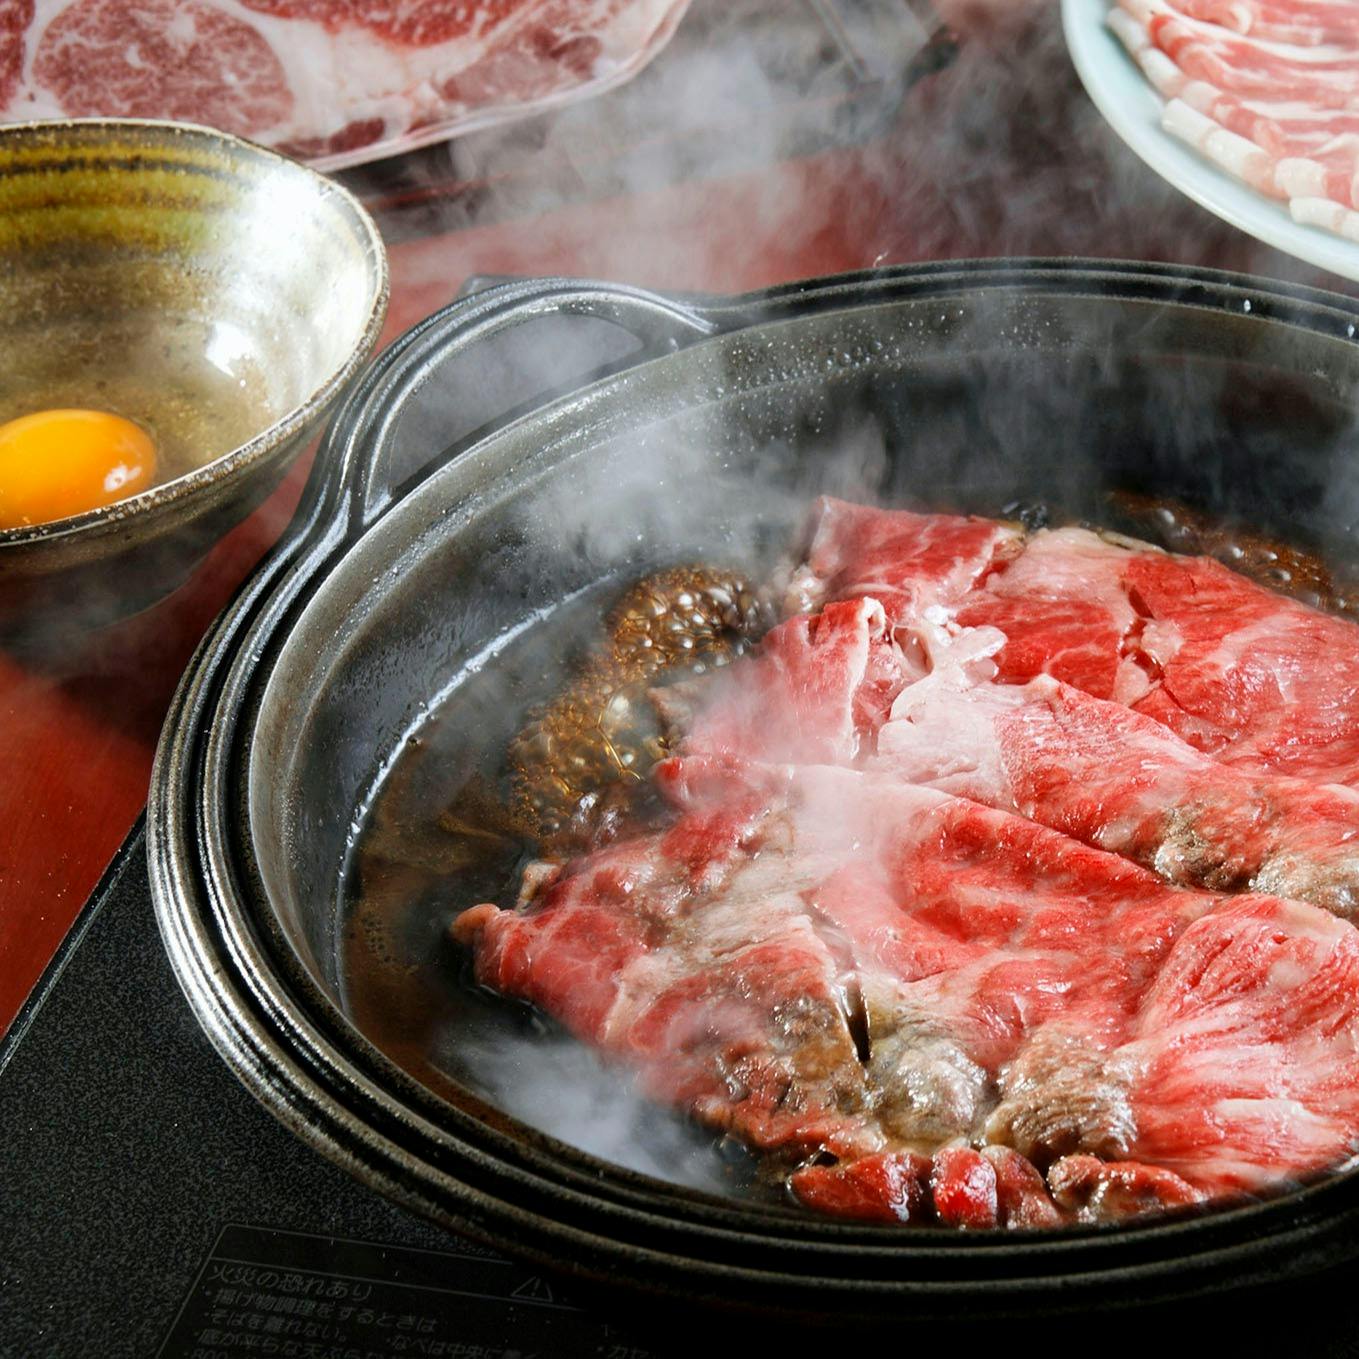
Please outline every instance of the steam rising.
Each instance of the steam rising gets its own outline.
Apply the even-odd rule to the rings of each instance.
[[[1083,91],[1064,47],[1058,6],[1047,0],[816,0],[697,0],[669,48],[631,85],[556,115],[436,147],[399,185],[415,229],[457,231],[460,236],[397,247],[397,283],[439,301],[468,274],[577,275],[676,289],[733,292],[799,277],[911,260],[1032,255],[1181,260],[1336,286],[1338,281],[1250,239],[1201,209],[1145,166],[1111,131]],[[941,22],[957,33],[957,55],[937,74],[921,56],[928,31]],[[463,185],[457,195],[423,198],[426,187]]]
[[[730,1194],[741,1184],[742,1152],[729,1157],[711,1136],[641,1097],[624,1070],[604,1063],[591,1051],[568,1039],[539,1037],[458,1046],[457,1064],[472,1073],[471,1081],[477,1092],[514,1117],[596,1158],[648,1176],[709,1193]]]
[[[886,117],[845,100],[846,65],[815,61],[813,7],[789,5],[777,24],[768,5],[699,0],[672,47],[633,85],[545,120],[451,144],[421,162],[433,180],[453,174],[478,185],[422,222],[461,234],[397,249],[396,273],[402,288],[439,302],[471,273],[575,274],[704,293],[748,289],[795,276],[908,260],[1027,254],[1196,259],[1281,277],[1314,279],[1312,272],[1220,224],[1140,164],[1104,125],[1070,69],[1053,0],[937,4],[962,39],[954,64],[905,92],[887,78],[880,89],[897,101]],[[911,330],[867,319],[760,351],[699,363],[695,408],[575,457],[568,471],[516,496],[493,566],[461,587],[512,609],[537,610],[595,582],[687,559],[768,570],[788,547],[814,495],[992,514],[1037,498],[1061,520],[1107,518],[1106,491],[1117,486],[1186,498],[1285,532],[1323,512],[1321,538],[1341,539],[1355,516],[1353,479],[1331,475],[1356,449],[1347,391],[1328,406],[1305,388],[1252,407],[1236,370],[1187,363],[1177,354],[1212,344],[1172,326],[1156,308],[1090,309],[1079,324],[1030,306],[966,304],[923,311]],[[502,1040],[445,1033],[436,1043],[504,1110],[604,1160],[696,1188],[730,1192],[733,1175],[710,1139],[644,1101],[624,1073],[565,1037],[523,1039],[507,1022]],[[596,321],[560,317],[485,346],[433,380],[404,427],[398,481],[505,409],[628,357],[629,340]],[[479,672],[474,701],[452,694],[451,734],[429,736],[440,774],[435,810],[458,792],[458,780],[499,753],[525,703],[526,674],[550,692],[573,648],[558,636],[551,657]],[[475,903],[450,882],[447,917]],[[1292,457],[1286,441],[1302,429],[1310,455]],[[924,26],[903,38],[903,53],[919,51]],[[609,205],[566,206],[584,193]],[[1241,329],[1241,358],[1251,359],[1249,331]]]

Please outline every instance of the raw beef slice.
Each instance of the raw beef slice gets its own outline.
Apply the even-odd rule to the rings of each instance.
[[[17,92],[22,73],[25,50],[25,34],[33,19],[34,11],[34,0],[12,0],[9,4],[0,9],[0,109],[4,109]]]
[[[992,653],[1011,651],[1010,673],[1021,672],[1008,639],[997,627],[968,628],[931,640],[928,673],[917,668],[893,639],[877,601],[861,598],[827,605],[820,614],[796,616],[769,632],[756,651],[699,685],[687,685],[683,711],[660,696],[672,718],[671,743],[682,752],[759,761],[863,765],[1029,817],[1075,838],[1137,861],[1173,882],[1217,890],[1252,889],[1309,901],[1348,919],[1359,909],[1359,796],[1350,790],[1218,763],[1150,717],[1041,675],[1025,684],[988,683],[998,672]],[[1092,553],[1103,561],[1108,548],[1090,534],[1049,534],[994,581],[1022,600],[1025,580],[1053,595]],[[1137,616],[1114,580],[1105,612],[1129,628]],[[1039,634],[1047,631],[1041,596],[1016,617]],[[1077,645],[1055,626],[1052,649],[1070,663]],[[1051,561],[1074,536],[1076,549],[1065,566]],[[998,612],[982,605],[975,613],[1003,623]],[[1077,661],[1061,668],[1091,674],[1091,666]]]
[[[446,0],[240,0],[248,10],[284,18],[305,19],[321,24],[328,32],[337,33],[359,26],[382,38],[408,46],[422,47],[459,39],[483,39],[493,36],[506,24],[525,17],[542,7],[542,0],[479,0],[475,3],[450,3]]]
[[[828,598],[872,594],[868,580],[898,602],[888,613],[897,629],[935,627],[942,607],[955,627],[997,628],[1007,639],[995,657],[999,679],[1020,684],[1043,673],[1156,718],[1199,751],[1244,770],[1283,773],[1320,782],[1359,784],[1359,626],[1273,593],[1207,558],[1178,556],[1078,529],[1043,530],[1021,543],[1010,533],[1003,557],[978,574],[971,556],[952,574],[938,558],[935,518],[949,532],[958,520],[859,508],[856,534],[843,538],[826,588]],[[921,591],[921,578],[950,581],[950,589]],[[815,545],[807,569],[816,568]]]
[[[1122,645],[1139,620],[1116,571],[1110,569],[1112,548],[1096,535],[1077,528],[1036,533],[1013,562],[959,601],[955,619],[963,627],[994,627],[1006,635],[1006,644],[996,657],[1001,680],[1022,682],[1037,674],[1048,674],[1103,698],[1113,697],[1126,677]],[[1139,688],[1144,682],[1139,674],[1135,678]]]
[[[888,634],[885,613],[876,600],[860,599],[830,604],[819,614],[794,616],[765,635],[755,655],[739,660],[701,684],[685,686],[690,710],[677,714],[662,689],[655,696],[668,716],[684,725],[683,746],[687,752],[732,755],[763,762],[851,763],[870,743],[908,677],[905,662]]]
[[[1359,912],[1359,796],[1349,789],[1221,765],[1145,715],[1042,676],[1024,685],[977,684],[963,689],[928,678],[904,690],[878,736],[876,766],[901,777],[1024,815],[1093,845],[1135,860],[1173,882],[1219,890],[1252,889],[1311,902],[1347,919]]]
[[[906,511],[884,511],[823,496],[814,507],[807,532],[810,541],[802,567],[793,574],[786,601],[790,611],[810,611],[826,601],[870,596],[882,604],[889,624],[914,624],[934,606],[948,606],[968,592],[997,564],[1017,550],[1023,535],[1018,527],[974,517],[917,514]]]
[[[206,123],[240,135],[288,121],[294,103],[283,66],[265,39],[251,26],[200,0],[78,0],[47,26],[33,61],[34,80],[56,96],[65,115],[77,117],[110,116],[156,117]]]

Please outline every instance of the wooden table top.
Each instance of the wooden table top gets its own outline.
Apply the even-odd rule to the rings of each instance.
[[[594,276],[662,288],[720,292],[741,291],[799,278],[909,260],[1028,254],[1080,254],[1207,264],[1344,289],[1347,285],[1283,257],[1222,224],[1163,184],[1116,141],[1089,105],[1057,44],[1054,4],[940,4],[963,34],[959,59],[912,92],[891,135],[868,145],[779,162],[745,174],[677,184],[392,245],[393,292],[384,342],[453,298],[466,277],[478,274]],[[143,808],[159,727],[178,678],[207,625],[285,525],[306,477],[305,457],[270,501],[219,544],[191,581],[156,608],[37,666],[0,652],[0,1034],[9,1025]],[[1029,64],[1028,78],[1007,75]]]

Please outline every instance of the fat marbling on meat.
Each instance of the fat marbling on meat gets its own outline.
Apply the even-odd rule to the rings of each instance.
[[[0,119],[106,116],[173,118],[205,123],[333,168],[426,141],[499,114],[533,109],[580,92],[605,88],[632,74],[665,44],[689,0],[485,0],[476,4],[437,0],[36,0],[12,0],[0,8]]]
[[[883,610],[874,600],[861,599],[828,604],[819,615],[793,617],[770,632],[758,652],[710,679],[678,745],[684,753],[730,755],[762,762],[860,764],[1033,819],[1091,845],[1131,858],[1177,884],[1227,891],[1248,888],[1311,902],[1348,919],[1359,910],[1359,795],[1351,789],[1219,764],[1149,716],[1041,674],[1024,684],[996,683],[992,654],[1007,647],[1004,633],[992,626],[938,634],[921,654],[933,669],[925,675],[890,638]]]
[[[1147,546],[1074,528],[1041,531],[1009,547],[1005,559],[976,583],[947,600],[951,622],[966,628],[995,627],[1006,639],[994,657],[999,680],[1018,684],[1044,673],[1105,699],[1136,708],[1219,762],[1252,772],[1284,773],[1317,782],[1359,785],[1359,626],[1269,591],[1208,558],[1177,556]],[[870,511],[892,523],[874,530],[893,544],[893,558],[865,549],[859,566],[859,529],[822,509],[808,562],[834,559],[834,573],[815,573],[828,598],[873,593],[853,582],[870,575],[886,592],[934,567],[934,544],[928,536],[911,532],[918,515],[895,511]],[[888,612],[900,638],[931,626],[931,609],[910,603]]]
[[[824,1212],[875,1222],[936,1221],[967,1228],[1100,1220],[1268,1190],[1343,1163],[1359,1139],[1359,936],[1350,924],[1354,793],[1276,772],[1278,730],[1306,725],[1250,681],[1300,639],[1337,656],[1344,625],[1203,564],[1075,529],[1035,534],[981,520],[903,514],[823,502],[790,597],[813,609],[776,626],[753,653],[669,700],[678,754],[657,767],[655,783],[673,811],[668,825],[535,874],[518,909],[476,906],[455,923],[485,985],[540,1006],[578,1036],[635,1068],[646,1091],[758,1150],[799,1201]],[[1193,731],[1223,733],[1210,752],[1184,741],[1147,698],[1192,702]],[[1313,765],[1329,754],[1320,740],[1302,744]]]
[[[907,779],[1020,813],[1074,837],[1140,862],[1174,883],[1223,890],[1250,888],[1311,902],[1347,919],[1359,912],[1359,795],[1347,788],[1224,766],[1185,743],[1158,722],[1132,709],[1100,699],[1043,675],[1021,686],[982,682],[964,689],[926,679],[904,690],[878,738],[876,763]]]
[[[824,496],[813,507],[807,531],[809,542],[804,563],[792,573],[787,602],[790,609],[809,610],[828,600],[870,597],[881,603],[889,620],[922,614],[932,606],[952,604],[985,578],[995,565],[1016,552],[1024,536],[1018,527],[974,516],[919,514],[903,510],[889,512]]]
[[[658,779],[680,812],[673,826],[577,860],[521,911],[479,906],[458,919],[456,934],[475,948],[477,976],[491,988],[536,1003],[580,1037],[636,1067],[647,1092],[773,1156],[808,1205],[877,1221],[929,1215],[961,1225],[1019,1225],[1115,1211],[1122,1198],[1075,1172],[1083,1156],[1118,1164],[1148,1201],[1171,1206],[1241,1189],[1261,1189],[1343,1158],[1359,1124],[1359,934],[1316,908],[1256,894],[1227,898],[1176,889],[1131,863],[1010,814],[871,772],[827,766],[760,765],[697,755],[662,764]]]

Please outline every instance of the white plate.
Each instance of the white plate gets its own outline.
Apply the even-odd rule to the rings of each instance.
[[[1256,193],[1160,127],[1163,100],[1105,22],[1110,0],[1062,0],[1063,25],[1068,49],[1085,88],[1103,116],[1129,147],[1159,174],[1203,207],[1267,244],[1348,279],[1359,282],[1359,245],[1316,227],[1294,223],[1286,205]]]

